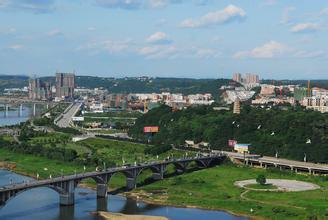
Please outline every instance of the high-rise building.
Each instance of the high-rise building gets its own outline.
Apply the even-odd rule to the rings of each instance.
[[[56,73],[56,97],[61,98],[72,98],[74,97],[75,79],[75,74],[73,73]]]
[[[233,80],[236,82],[242,82],[242,75],[239,73],[234,73],[233,76]]]
[[[29,99],[36,100],[49,100],[52,98],[51,85],[51,84],[47,82],[43,82],[38,78],[32,78],[30,79],[29,80]]]
[[[246,74],[245,83],[248,84],[254,84],[259,83],[259,76],[255,74],[248,73]]]

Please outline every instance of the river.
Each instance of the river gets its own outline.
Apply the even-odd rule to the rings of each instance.
[[[19,111],[17,108],[16,110],[10,109],[7,114],[7,116],[3,108],[1,109],[0,110],[0,127],[3,126],[10,125],[14,125],[27,121],[32,114],[31,108],[24,106],[22,110],[21,116],[20,114],[19,116]]]
[[[152,205],[131,199],[118,195],[109,195],[107,199],[97,199],[95,191],[83,188],[77,188],[75,196],[75,205],[67,207],[63,206],[59,206],[59,197],[56,192],[48,188],[43,187],[26,191],[18,195],[12,199],[4,206],[0,210],[0,220],[33,220],[37,219],[58,220],[70,220],[74,219],[85,220],[99,220],[103,218],[91,215],[90,212],[97,211],[103,211],[118,212],[126,214],[138,214],[159,216],[163,216],[167,217],[171,220],[229,220],[245,220],[249,218],[234,216],[222,211],[213,211],[190,208],[180,208],[158,205]],[[16,174],[6,170],[0,170],[0,187],[9,184],[11,178],[13,182],[21,182],[30,178]]]

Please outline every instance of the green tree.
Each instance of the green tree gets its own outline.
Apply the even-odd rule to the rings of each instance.
[[[266,181],[266,177],[262,174],[261,174],[257,176],[256,181],[257,183],[261,185],[265,185]]]

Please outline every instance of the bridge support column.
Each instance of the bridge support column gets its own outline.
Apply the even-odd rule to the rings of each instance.
[[[97,197],[100,198],[106,198],[107,196],[107,184],[97,184]]]
[[[70,181],[66,183],[65,192],[60,194],[60,205],[65,206],[74,205],[74,199],[75,195],[74,194],[75,190],[75,186],[74,181]]]
[[[65,206],[74,205],[74,191],[72,194],[72,192],[70,193],[60,194],[60,204],[61,206]]]
[[[153,173],[152,178],[155,180],[162,180],[164,177],[163,173]]]
[[[136,178],[130,178],[128,177],[126,181],[127,181],[126,184],[127,191],[128,190],[132,190],[136,188]]]
[[[108,211],[107,207],[108,205],[108,199],[106,198],[97,198],[97,211]]]
[[[18,115],[20,118],[23,114],[23,104],[20,104],[18,114]]]
[[[34,102],[33,107],[33,115],[35,118],[36,114],[36,104]]]
[[[5,117],[8,117],[9,107],[7,103],[5,106]]]

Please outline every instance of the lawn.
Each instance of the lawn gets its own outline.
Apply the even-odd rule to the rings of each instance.
[[[153,193],[151,200],[172,205],[188,205],[211,209],[221,209],[230,211],[235,213],[260,217],[264,217],[270,219],[307,219],[317,217],[317,219],[328,219],[328,177],[306,176],[283,172],[244,167],[236,167],[233,165],[222,165],[214,168],[198,171],[179,176],[172,177],[137,189],[140,193],[146,192]],[[268,178],[294,179],[316,183],[321,186],[321,189],[304,192],[265,192],[251,191],[234,186],[234,182],[240,180],[252,179],[256,178],[258,174],[263,174]]]

